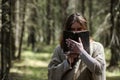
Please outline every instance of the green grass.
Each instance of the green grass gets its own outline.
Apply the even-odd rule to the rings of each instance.
[[[107,71],[106,73],[107,77],[107,80],[120,80],[120,70],[116,71],[116,70],[112,72]]]
[[[10,71],[10,74],[11,80],[46,80],[48,79],[47,74],[48,74],[47,69],[48,64],[52,55],[51,53],[52,51],[51,49],[51,52],[48,52],[50,51],[48,50],[53,48],[48,47],[47,49],[42,51],[43,52],[33,52],[29,50],[29,49],[22,52],[22,57],[21,61],[15,61],[13,62],[14,64]],[[118,69],[116,69],[112,72],[111,72],[107,70],[106,72],[107,80],[120,80],[120,69],[116,68]],[[108,50],[105,54],[106,56],[107,65],[110,59],[110,55]]]
[[[49,53],[44,52],[43,54],[43,52],[39,53],[34,53],[30,51],[24,51],[22,54],[22,60],[20,61],[15,61],[13,66],[11,70],[10,71],[11,74],[9,75],[12,76],[12,80],[47,80],[47,67],[50,60],[51,54]],[[18,75],[15,75],[16,74]]]

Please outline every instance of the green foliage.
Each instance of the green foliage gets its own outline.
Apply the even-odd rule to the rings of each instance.
[[[36,31],[36,35],[37,41],[41,42],[45,42],[47,38],[46,36],[49,34],[47,30],[50,27],[47,24],[48,24],[47,19],[48,21],[47,16],[47,0],[32,0],[28,2],[27,9],[28,10],[27,13],[27,19],[26,24],[29,32],[29,27],[31,26],[35,27]],[[63,26],[62,23],[66,21],[62,21],[65,16],[61,15],[63,14],[62,9],[62,0],[51,0],[50,6],[50,10],[51,10],[49,15],[51,16],[50,19],[50,26],[51,26],[50,29],[52,33],[51,35],[52,37],[55,33],[56,35],[55,34],[55,39],[54,43],[58,38],[58,34],[59,35],[61,30]],[[96,31],[97,31],[101,28],[99,28],[103,23],[106,16],[109,12],[110,4],[110,0],[103,0],[100,4],[99,0],[91,0],[93,1],[92,18],[92,28],[93,32],[91,33],[95,33],[92,35],[94,36],[96,35]],[[77,7],[81,4],[76,3],[79,1],[70,0],[69,3],[68,7],[65,11],[67,12],[67,14],[70,14],[76,11],[80,11],[82,7]],[[86,17],[88,21],[89,19],[89,1],[87,0],[85,2],[85,17]],[[95,37],[96,38],[94,39],[99,41],[98,37],[99,36]],[[68,15],[66,15],[67,18]],[[53,40],[52,38],[52,40],[51,43]],[[77,9],[78,8],[80,9]],[[89,24],[89,21],[88,22]]]

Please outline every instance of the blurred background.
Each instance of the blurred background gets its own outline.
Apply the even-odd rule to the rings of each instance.
[[[54,49],[59,43],[59,37],[65,21],[68,16],[69,15],[75,12],[81,12],[86,18],[88,22],[88,29],[90,30],[90,34],[93,39],[93,40],[98,41],[102,43],[105,49],[105,53],[107,65],[106,76],[107,80],[120,80],[120,0],[0,0],[0,80],[46,80],[48,79],[47,74],[48,74],[47,69],[48,64],[52,55],[52,53]]]

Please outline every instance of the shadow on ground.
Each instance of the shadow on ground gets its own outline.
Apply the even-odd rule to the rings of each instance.
[[[23,78],[24,76],[16,72],[11,72],[9,75],[9,80],[25,80]]]
[[[25,67],[23,66],[23,69],[21,65],[21,68],[19,66],[18,68],[21,72],[23,72],[22,74],[17,72],[11,72],[9,76],[9,80],[49,80],[47,79],[47,67]],[[16,67],[17,68],[17,67]]]
[[[120,80],[120,76],[113,76],[111,77],[107,77],[107,80]]]

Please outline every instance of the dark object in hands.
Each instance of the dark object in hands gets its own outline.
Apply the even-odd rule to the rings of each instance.
[[[64,31],[63,34],[63,50],[65,53],[71,50],[70,49],[70,48],[67,47],[66,40],[67,39],[69,38],[78,42],[79,42],[79,37],[80,37],[83,44],[84,49],[88,52],[89,55],[90,53],[90,49],[89,44],[90,46],[89,41],[90,41],[89,38],[89,31],[85,30],[87,31],[75,31],[77,32],[69,31]]]

